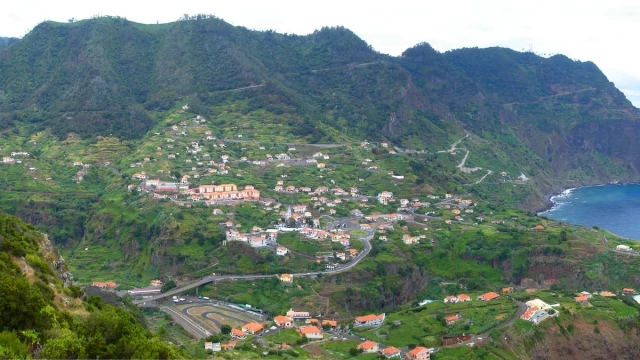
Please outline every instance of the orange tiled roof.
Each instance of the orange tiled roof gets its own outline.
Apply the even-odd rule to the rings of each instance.
[[[489,292],[482,295],[482,298],[486,300],[492,300],[498,298],[500,295],[494,292]]]
[[[291,322],[293,321],[290,317],[279,315],[275,317],[274,316],[274,321],[279,324],[283,324],[287,322]]]
[[[463,301],[470,300],[470,296],[465,294],[460,294],[460,296],[459,294],[457,298],[458,300],[459,301]]]
[[[357,349],[368,350],[373,348],[379,344],[373,341],[367,340],[358,345],[357,348]]]
[[[337,321],[333,320],[323,320],[322,323],[322,325],[327,325],[327,324],[333,327],[336,327],[337,325]]]
[[[418,355],[422,352],[426,350],[426,351],[430,351],[427,348],[419,346],[418,346],[412,350],[408,352],[409,355],[414,356],[414,357]]]
[[[459,315],[455,314],[457,315],[452,315],[445,318],[445,321],[449,322],[456,321],[460,319]]]
[[[587,297],[584,295],[580,295],[576,297],[573,299],[577,302],[579,302],[588,301],[588,297]]]
[[[375,320],[379,318],[381,316],[379,315],[374,314],[370,314],[368,315],[357,317],[354,319],[358,322],[367,322]]]
[[[244,325],[243,324],[243,328],[248,330],[254,333],[256,333],[260,331],[264,328],[262,324],[255,322],[251,322]]]
[[[246,334],[242,331],[238,329],[232,329],[232,335],[238,336],[243,337],[241,336],[246,336]]]
[[[382,351],[382,354],[387,356],[396,354],[401,352],[402,351],[397,348],[392,346],[389,346]]]
[[[529,320],[534,314],[537,310],[537,309],[533,307],[529,307],[521,317],[521,319],[525,320]]]
[[[301,335],[312,334],[318,333],[322,333],[322,331],[315,326],[307,326],[300,328],[300,330],[299,331]]]

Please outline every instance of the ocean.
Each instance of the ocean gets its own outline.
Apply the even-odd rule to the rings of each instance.
[[[640,184],[631,184],[627,185],[605,185],[565,190],[561,194],[550,198],[554,205],[551,209],[539,214],[555,220],[590,227],[595,226],[610,231],[614,234],[636,240],[640,240]]]

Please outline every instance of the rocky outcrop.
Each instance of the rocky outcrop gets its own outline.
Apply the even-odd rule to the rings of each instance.
[[[45,259],[47,259],[55,271],[57,276],[63,283],[65,287],[73,284],[74,280],[73,276],[66,266],[65,260],[57,251],[49,239],[48,234],[42,234],[43,242],[42,240],[41,248]]]

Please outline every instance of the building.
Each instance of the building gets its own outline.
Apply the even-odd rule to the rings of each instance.
[[[277,326],[284,328],[289,328],[293,326],[293,319],[289,317],[280,315],[279,315],[275,317],[274,318],[274,322],[275,322]]]
[[[315,326],[304,326],[306,327],[301,327],[299,330],[299,334],[302,336],[306,337],[308,339],[322,339],[323,335],[322,331]]]
[[[377,198],[380,203],[384,205],[387,205],[389,201],[393,199],[393,193],[388,191],[383,191],[377,195]]]
[[[458,302],[458,298],[456,296],[450,295],[446,297],[445,297],[443,301],[445,303],[456,303]]]
[[[289,274],[281,274],[279,278],[280,280],[281,281],[285,283],[292,283],[293,281],[293,275]]]
[[[383,313],[378,315],[372,314],[366,315],[364,316],[356,317],[354,321],[354,326],[357,327],[372,326],[376,326],[380,325],[384,322],[385,318],[385,314]]]
[[[456,315],[453,315],[445,317],[445,320],[447,325],[451,325],[460,320],[461,318],[462,317],[458,314],[454,314]]]
[[[367,340],[357,345],[357,349],[362,351],[364,353],[375,353],[379,351],[379,344],[376,342],[368,340]]]
[[[222,348],[222,347],[220,343],[206,342],[204,346],[205,350],[211,350],[214,352],[220,352]]]
[[[477,300],[482,301],[490,301],[496,299],[500,297],[501,296],[494,292],[488,292],[478,297]]]
[[[159,280],[151,280],[150,285],[151,286],[157,287],[157,286],[161,287],[163,286],[163,282]]]
[[[589,304],[588,297],[585,296],[581,294],[573,299],[578,303],[583,306],[585,306]]]
[[[255,322],[251,322],[242,326],[242,331],[245,333],[254,335],[262,331],[264,328],[263,324]]]
[[[244,200],[257,201],[260,197],[260,192],[250,185],[248,185],[242,190],[238,190],[237,185],[233,184],[222,184],[218,185],[200,185],[198,189],[200,195],[206,199],[211,200]]]
[[[463,294],[461,294],[457,296],[457,302],[467,302],[471,301],[471,299],[469,295]]]
[[[406,359],[409,360],[430,360],[430,350],[424,347],[418,346],[406,353]]]
[[[94,286],[105,289],[113,289],[118,286],[117,285],[116,283],[112,281],[104,282],[94,281],[92,284],[92,286]]]
[[[616,294],[613,293],[608,291],[603,291],[599,293],[600,296],[607,297],[616,297]]]
[[[401,355],[401,350],[395,347],[391,346],[388,347],[382,350],[380,350],[380,354],[384,356],[386,358],[391,358],[400,357]]]
[[[533,299],[528,301],[527,300],[526,305],[530,308],[534,308],[538,310],[548,310],[553,308],[550,305],[543,301],[539,299]]]
[[[630,251],[632,250],[629,246],[625,245],[617,245],[616,248],[616,250],[621,251]]]
[[[236,345],[236,341],[229,341],[228,343],[224,344],[222,344],[222,348],[226,350],[232,350],[234,349]]]
[[[285,247],[281,246],[277,246],[276,253],[279,256],[284,256],[288,253],[288,249]]]
[[[307,312],[303,312],[295,311],[292,309],[290,309],[285,315],[294,319],[305,319],[310,317],[309,313]]]
[[[507,287],[502,289],[502,293],[512,293],[514,292],[514,288],[512,287]]]
[[[335,320],[323,320],[322,322],[322,326],[324,327],[328,325],[329,326],[332,328],[336,328],[337,326],[337,321]]]
[[[623,294],[627,295],[631,295],[635,294],[635,290],[632,288],[623,288]]]
[[[242,331],[238,329],[232,329],[231,334],[232,337],[238,339],[244,339],[246,338],[246,334]]]

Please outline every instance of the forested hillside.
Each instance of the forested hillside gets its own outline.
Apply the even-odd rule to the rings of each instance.
[[[195,16],[171,24],[142,25],[119,18],[100,18],[65,24],[46,21],[0,55],[0,125],[4,128],[26,123],[29,132],[49,128],[62,140],[71,132],[88,139],[111,134],[125,140],[142,138],[157,121],[159,114],[186,99],[197,114],[212,115],[210,107],[231,102],[243,103],[243,113],[261,109],[274,113],[289,126],[291,135],[312,142],[335,142],[337,132],[354,139],[389,140],[401,148],[434,149],[464,130],[476,134],[509,154],[506,162],[533,176],[539,191],[519,206],[530,209],[544,206],[543,194],[571,185],[636,179],[639,164],[633,134],[638,131],[639,113],[592,62],[577,62],[560,55],[547,58],[500,48],[471,48],[439,53],[426,44],[416,45],[397,58],[379,54],[349,30],[342,28],[324,28],[306,36],[251,31],[209,16]],[[626,129],[624,138],[617,137],[620,128]],[[253,91],[229,91],[253,86]]]
[[[80,301],[84,293],[75,285],[64,286],[50,262],[61,263],[55,251],[46,245],[47,239],[32,226],[0,211],[0,290],[0,358],[25,358],[29,357],[62,359],[67,358],[173,358],[185,356],[176,349],[162,342],[143,327],[141,320],[122,306],[116,307],[102,303],[99,297],[90,297]]]

